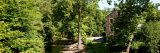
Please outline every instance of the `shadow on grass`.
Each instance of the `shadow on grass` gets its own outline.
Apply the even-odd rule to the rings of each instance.
[[[45,46],[45,50],[46,48],[45,53],[62,53],[60,51],[62,50],[63,46],[61,45],[56,45],[54,46]]]
[[[88,43],[86,46],[86,53],[111,53],[108,46],[104,43],[96,43],[98,42],[94,43],[95,42],[91,43]]]

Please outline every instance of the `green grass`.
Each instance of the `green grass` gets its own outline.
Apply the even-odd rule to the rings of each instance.
[[[101,43],[93,42],[92,43],[88,43],[86,46],[86,52],[89,53],[110,53],[110,51],[108,47],[107,47],[105,43]]]
[[[61,45],[58,45],[54,46],[47,46],[46,53],[60,53],[61,49],[62,51],[63,46]]]

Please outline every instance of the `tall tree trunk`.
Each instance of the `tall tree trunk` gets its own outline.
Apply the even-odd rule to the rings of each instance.
[[[80,44],[82,43],[81,38],[81,31],[79,30],[81,30],[80,26],[81,22],[80,17],[81,19],[81,8],[80,3],[78,3],[79,7],[78,8],[78,51],[80,51]]]

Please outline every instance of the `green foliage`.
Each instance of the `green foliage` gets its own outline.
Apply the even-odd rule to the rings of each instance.
[[[154,53],[158,53],[159,52],[160,44],[159,45],[160,41],[160,38],[159,40],[160,36],[159,33],[160,35],[160,22],[158,21],[156,22],[149,22],[145,24],[145,33],[147,38],[146,43],[149,49],[149,52]]]
[[[78,33],[78,6],[79,5],[78,2],[80,2],[81,12],[80,14],[82,15],[80,16],[81,20],[80,22],[81,22],[80,26],[81,24],[80,28],[81,26],[81,33],[84,38],[82,39],[85,39],[86,35],[93,35],[94,33],[97,34],[95,33],[99,34],[103,32],[104,32],[105,14],[106,14],[105,11],[100,10],[96,7],[98,7],[97,2],[98,4],[98,0],[83,0],[79,1],[69,0],[66,0],[62,1],[57,1],[53,4],[55,5],[53,11],[52,10],[53,14],[52,16],[51,14],[51,20],[52,24],[50,25],[54,25],[52,26],[54,27],[49,29],[54,29],[53,32],[52,36],[54,36],[53,38],[57,39],[54,37],[65,37],[70,36],[74,37],[74,41],[77,41]]]
[[[139,49],[141,45],[142,46],[145,46],[149,48],[149,53],[154,53],[159,52],[160,45],[160,35],[159,37],[160,31],[159,32],[160,24],[160,11],[156,9],[154,5],[147,0],[126,0],[126,2],[123,2],[123,0],[117,0],[121,2],[120,3],[115,5],[120,9],[116,10],[120,13],[119,14],[118,18],[116,18],[112,28],[114,32],[115,32],[113,37],[108,37],[111,38],[111,43],[110,43],[106,45],[105,43],[96,43],[86,39],[87,36],[97,35],[101,35],[105,30],[105,18],[106,14],[107,14],[105,10],[99,10],[98,7],[98,1],[100,0],[1,0],[0,3],[0,53],[11,53],[15,52],[26,53],[44,53],[44,47],[46,42],[46,45],[51,45],[58,40],[59,40],[66,37],[69,39],[73,39],[73,42],[78,40],[78,27],[80,27],[81,31],[82,38],[85,45],[86,45],[87,53],[110,53],[108,45],[112,47],[117,46],[126,47],[126,44],[127,46],[129,40],[134,36],[134,38],[132,44],[132,49]],[[63,46],[58,46],[54,48],[58,49],[52,51],[60,52]],[[136,26],[140,24],[144,24],[144,28],[141,29]],[[78,26],[78,18],[80,18],[80,26]],[[112,0],[108,0],[110,4],[111,1]],[[136,34],[132,33],[136,32]],[[81,12],[78,11],[81,10]]]
[[[144,23],[145,22],[145,18],[147,18],[142,16],[144,13],[145,15],[145,11],[148,10],[149,1],[147,0],[148,1],[140,0],[136,1],[138,0],[126,0],[126,1],[125,3],[121,3],[118,5],[119,9],[118,12],[119,10],[119,15],[115,20],[114,24],[113,25],[113,29],[115,33],[115,35],[113,39],[114,44],[116,44],[126,46],[128,42],[131,38],[129,37],[133,36],[134,31],[135,32],[137,32],[138,29],[137,28],[138,24]],[[122,41],[117,41],[120,40]]]
[[[92,40],[87,40],[86,38],[84,41],[83,39],[83,44],[87,45],[92,44]]]
[[[143,42],[136,41],[132,42],[132,49],[139,49],[140,46],[144,46],[145,45],[144,42]]]
[[[148,10],[148,12],[146,16],[147,16],[146,22],[155,21],[160,21],[160,14],[159,16],[160,12],[160,11],[156,9],[152,6],[151,5],[152,8]]]
[[[14,52],[29,53],[33,53],[37,52],[42,53],[44,52],[44,48],[43,37],[40,32],[42,29],[43,24],[42,24],[41,20],[43,17],[43,13],[41,8],[44,3],[45,2],[47,2],[44,0],[1,0],[0,3],[1,4],[0,7],[0,29],[1,27],[0,34],[0,53],[4,53],[3,52],[7,53]]]

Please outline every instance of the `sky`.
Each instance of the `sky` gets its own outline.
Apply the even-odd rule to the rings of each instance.
[[[103,10],[106,8],[114,8],[114,2],[111,3],[111,5],[107,4],[107,1],[105,0],[100,0],[98,4],[99,4],[100,9]],[[156,3],[160,3],[160,0],[151,0],[151,2]],[[160,10],[160,7],[158,7],[159,8]]]

